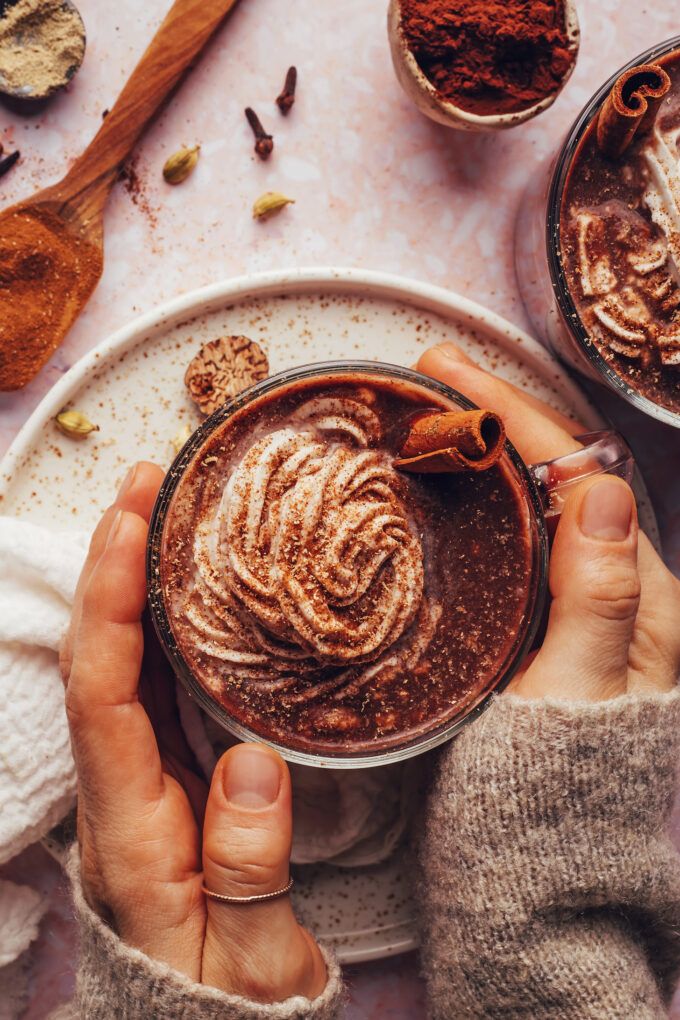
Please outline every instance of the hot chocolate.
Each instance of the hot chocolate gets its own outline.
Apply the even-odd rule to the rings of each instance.
[[[622,153],[602,151],[602,124],[598,144],[598,116],[594,117],[576,149],[564,188],[560,218],[561,259],[572,300],[589,337],[604,358],[633,390],[673,412],[680,412],[680,112],[680,49],[653,61],[665,74],[648,70],[636,75],[646,92],[666,92]],[[632,100],[624,91],[635,87],[636,76],[631,70],[623,84],[623,102]]]
[[[353,754],[401,746],[469,711],[507,671],[533,608],[531,516],[516,469],[506,454],[497,466],[478,474],[408,474],[395,467],[396,438],[415,411],[451,407],[427,391],[393,379],[345,374],[299,381],[261,395],[219,423],[196,451],[177,484],[164,521],[159,585],[177,653],[203,690],[235,720],[259,736],[291,749],[319,754]]]

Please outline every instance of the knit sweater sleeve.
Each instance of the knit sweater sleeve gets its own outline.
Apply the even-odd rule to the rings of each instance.
[[[300,1020],[335,1020],[340,1014],[344,996],[339,967],[333,956],[322,948],[328,971],[328,982],[323,992],[313,1002],[299,995],[280,1003],[264,1005],[196,983],[165,965],[151,959],[141,952],[124,944],[90,907],[84,897],[80,879],[77,848],[70,851],[67,868],[70,878],[80,939],[80,957],[76,980],[76,996],[61,1017],[82,1020],[148,1020],[153,1017],[168,1020]]]
[[[680,860],[667,831],[674,796],[680,739],[680,695],[622,696],[607,703],[530,702],[511,695],[500,698],[441,753],[418,847],[422,887],[423,962],[432,1020],[480,1018],[511,1020],[650,1020],[665,1017],[680,954]]]

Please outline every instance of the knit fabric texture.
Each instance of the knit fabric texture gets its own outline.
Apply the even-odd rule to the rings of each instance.
[[[322,994],[312,1001],[299,995],[280,1003],[264,1005],[196,983],[165,965],[151,959],[141,952],[124,944],[90,907],[85,899],[80,879],[78,850],[75,846],[69,855],[68,866],[80,936],[80,959],[76,982],[76,995],[72,1005],[58,1014],[60,1018],[72,1017],[76,1020],[198,1020],[335,1020],[340,1014],[344,996],[339,965],[331,954],[322,948],[328,972],[328,982]]]
[[[666,832],[675,792],[680,735],[680,697],[677,693],[622,697],[605,703],[531,702],[515,696],[498,697],[486,713],[443,751],[438,763],[419,843],[424,976],[427,982],[430,1016],[435,1019],[500,1018],[504,1020],[657,1020],[665,1016],[680,953],[680,859]]]

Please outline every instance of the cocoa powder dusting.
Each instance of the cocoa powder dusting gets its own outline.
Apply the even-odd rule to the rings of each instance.
[[[564,0],[405,0],[401,0],[401,24],[406,42],[421,69],[442,97],[463,109],[481,115],[516,112],[532,106],[556,92],[575,60],[576,50],[566,31]]]
[[[45,210],[17,210],[0,217],[0,391],[17,389],[28,383],[57,348],[98,281],[102,270],[102,255],[100,250],[83,238],[70,232],[62,220]]]

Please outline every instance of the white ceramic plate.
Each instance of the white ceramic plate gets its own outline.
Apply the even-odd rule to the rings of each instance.
[[[485,367],[595,429],[604,423],[582,393],[541,345],[508,322],[468,300],[439,288],[380,273],[339,269],[300,269],[229,280],[181,297],[135,320],[85,356],[52,388],[16,438],[0,466],[0,511],[62,529],[91,528],[111,499],[130,462],[141,457],[168,467],[174,455],[172,440],[185,424],[198,425],[199,418],[184,389],[183,378],[187,363],[202,343],[221,334],[244,334],[259,341],[268,353],[272,373],[306,362],[357,357],[410,365],[428,345],[452,339]],[[342,962],[356,962],[404,952],[417,946],[405,855],[399,851],[387,863],[351,871],[322,865],[297,869],[296,904],[306,923],[335,947]],[[52,418],[67,405],[83,410],[101,429],[81,443],[58,432]],[[641,520],[648,533],[656,538],[656,524],[644,487],[639,491]]]

